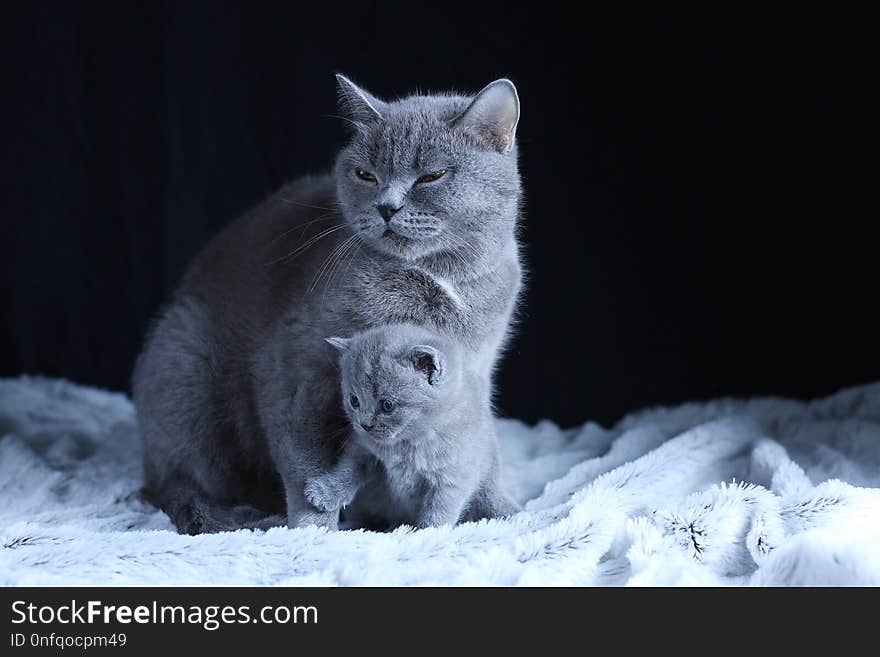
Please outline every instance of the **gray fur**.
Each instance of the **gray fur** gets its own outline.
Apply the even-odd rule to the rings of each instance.
[[[352,502],[360,488],[367,488],[360,512],[385,517],[390,524],[409,524],[420,527],[453,524],[462,518],[473,519],[508,516],[520,509],[504,491],[500,481],[500,451],[490,407],[490,391],[482,373],[469,368],[468,359],[461,348],[423,328],[402,323],[370,329],[347,340],[331,340],[340,351],[342,402],[353,429],[342,457],[333,469],[307,481],[305,492],[310,502],[318,508],[333,512]]]
[[[340,82],[341,105],[353,129],[351,141],[339,154],[334,174],[292,182],[220,233],[195,260],[148,338],[134,370],[133,388],[145,458],[145,493],[168,513],[180,531],[194,533],[257,525],[276,514],[286,515],[289,526],[312,524],[335,527],[336,517],[309,504],[303,494],[305,480],[330,469],[338,457],[348,422],[341,409],[337,352],[323,340],[327,335],[347,335],[388,323],[409,322],[431,328],[464,347],[488,389],[494,366],[505,341],[522,283],[516,233],[520,200],[520,182],[513,133],[519,109],[512,83],[503,80],[490,86],[489,96],[413,96],[392,102],[381,102],[342,78]],[[400,208],[387,224],[376,207],[385,202]],[[416,183],[421,176],[445,169],[447,174],[432,182]],[[357,177],[359,167],[375,175],[375,184]]]

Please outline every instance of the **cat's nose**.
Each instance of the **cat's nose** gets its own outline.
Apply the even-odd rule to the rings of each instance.
[[[363,429],[368,432],[371,432],[375,427],[376,426],[365,421],[361,421],[360,424]]]
[[[383,218],[385,222],[388,222],[394,214],[400,210],[402,206],[396,207],[387,203],[383,203],[376,206],[380,214]]]

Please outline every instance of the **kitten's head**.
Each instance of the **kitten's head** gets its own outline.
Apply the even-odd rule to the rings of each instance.
[[[343,405],[357,437],[367,448],[386,447],[398,441],[405,426],[431,427],[433,413],[442,412],[444,401],[458,382],[458,359],[450,348],[440,339],[426,331],[405,325],[391,325],[363,332],[349,339],[334,337],[326,340],[340,352]]]
[[[411,261],[433,253],[450,252],[468,259],[489,255],[485,246],[504,243],[504,237],[513,232],[518,210],[520,183],[518,173],[515,134],[520,112],[519,99],[513,83],[506,79],[494,81],[473,97],[453,95],[412,96],[391,102],[382,102],[341,75],[338,79],[341,111],[353,130],[352,140],[340,153],[336,164],[337,196],[346,220],[366,243],[378,250]]]

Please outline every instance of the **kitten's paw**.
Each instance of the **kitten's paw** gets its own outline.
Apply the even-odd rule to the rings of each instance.
[[[476,521],[484,519],[503,519],[512,517],[522,511],[522,507],[504,492],[497,492],[477,501],[467,515],[467,520],[472,521]]]
[[[336,480],[331,477],[322,477],[320,476],[309,479],[306,484],[304,491],[306,499],[314,506],[325,511],[337,511],[341,508],[349,504],[352,500],[352,496],[345,486],[339,484]]]

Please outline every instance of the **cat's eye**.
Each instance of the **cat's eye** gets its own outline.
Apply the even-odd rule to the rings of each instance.
[[[385,399],[386,400],[381,400],[381,408],[382,412],[387,414],[392,412],[395,408],[395,404],[389,400]]]
[[[359,408],[359,400],[357,396],[353,394],[349,396],[349,402],[352,408],[356,409]]]
[[[370,182],[377,182],[377,179],[374,174],[359,168],[355,170],[356,175],[361,179]]]
[[[417,179],[417,183],[427,183],[435,181],[443,177],[446,173],[446,169],[442,169],[437,171],[423,175]]]

